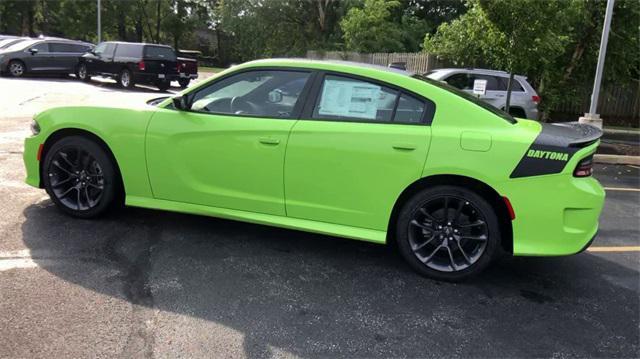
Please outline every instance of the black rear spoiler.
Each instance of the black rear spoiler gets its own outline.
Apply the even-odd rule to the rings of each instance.
[[[602,130],[593,126],[576,122],[568,122],[564,123],[543,124],[543,130],[536,142],[555,146],[581,148],[595,143],[603,134]]]

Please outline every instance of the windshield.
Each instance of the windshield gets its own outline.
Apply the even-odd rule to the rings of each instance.
[[[464,91],[458,89],[444,82],[431,79],[421,75],[415,75],[412,76],[412,77],[443,89],[448,91],[463,98],[488,111],[498,116],[511,123],[517,123],[517,121],[510,115],[506,112],[491,105]]]

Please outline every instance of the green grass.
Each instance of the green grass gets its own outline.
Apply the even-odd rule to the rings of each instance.
[[[199,72],[205,72],[216,73],[224,70],[227,68],[214,67],[210,67],[200,66],[198,69]]]

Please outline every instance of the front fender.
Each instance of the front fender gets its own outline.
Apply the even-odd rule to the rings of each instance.
[[[121,172],[123,182],[127,195],[151,197],[152,193],[147,174],[145,151],[145,139],[146,129],[150,119],[156,109],[152,107],[133,109],[129,109],[94,107],[64,107],[46,110],[35,117],[42,131],[36,136],[27,138],[25,142],[25,164],[28,170],[27,183],[35,186],[37,178],[39,184],[39,173],[34,173],[39,166],[37,162],[37,149],[55,134],[64,131],[76,130],[89,132],[102,140],[111,151]]]

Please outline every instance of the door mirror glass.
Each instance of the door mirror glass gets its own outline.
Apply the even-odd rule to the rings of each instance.
[[[283,101],[283,94],[281,90],[277,89],[274,90],[268,93],[268,100],[269,102],[274,104],[279,103]]]
[[[36,48],[31,48],[30,47],[29,52],[33,55],[37,54],[39,50]]]

